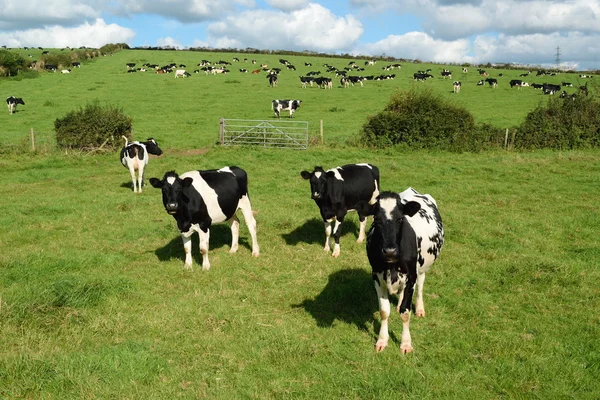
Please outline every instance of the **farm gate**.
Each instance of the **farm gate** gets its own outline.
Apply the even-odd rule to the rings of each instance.
[[[241,145],[254,145],[267,148],[275,148],[308,149],[308,122],[304,121],[289,121],[279,120],[275,121],[257,120],[229,119],[221,118],[220,125],[220,136],[219,140],[221,144],[226,146]]]

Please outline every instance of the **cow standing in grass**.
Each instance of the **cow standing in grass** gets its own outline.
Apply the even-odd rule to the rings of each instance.
[[[421,317],[425,316],[423,289],[426,273],[439,255],[444,241],[444,228],[435,200],[429,195],[419,193],[410,187],[402,193],[382,192],[373,206],[363,202],[359,206],[363,213],[373,211],[374,221],[367,236],[367,255],[372,268],[372,274],[379,302],[381,325],[376,346],[376,351],[383,351],[387,345],[389,340],[388,323],[390,308],[389,294],[398,294],[399,300],[397,308],[403,324],[400,351],[407,354],[413,350],[409,328],[410,314],[415,285],[417,289],[416,316]]]
[[[312,172],[302,171],[301,176],[305,179],[310,181],[311,197],[319,208],[321,216],[325,224],[325,232],[326,236],[324,250],[330,252],[330,239],[333,225],[333,234],[335,242],[332,256],[337,258],[340,254],[340,246],[341,226],[347,212],[356,210],[359,214],[360,228],[357,242],[361,243],[365,239],[366,218],[373,212],[357,210],[357,204],[362,201],[370,204],[374,204],[379,193],[379,169],[371,164],[349,164],[326,171],[317,166]]]
[[[127,137],[122,136],[125,141],[125,145],[120,152],[120,157],[122,165],[130,171],[134,193],[142,193],[142,188],[144,181],[144,176],[145,168],[148,164],[149,160],[149,154],[160,156],[162,152],[157,143],[153,138],[149,138],[146,142],[140,142],[136,141],[129,143]],[[136,170],[138,175],[137,179],[138,184],[136,188]]]

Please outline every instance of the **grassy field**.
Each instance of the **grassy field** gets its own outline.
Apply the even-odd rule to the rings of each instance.
[[[17,114],[0,113],[0,144],[12,143],[27,137],[32,128],[40,137],[40,141],[52,141],[54,120],[96,99],[103,104],[121,107],[126,115],[131,116],[136,138],[143,139],[151,136],[173,148],[198,148],[211,145],[218,140],[219,118],[272,119],[271,103],[273,99],[299,98],[304,101],[296,116],[297,120],[308,121],[311,136],[319,137],[319,121],[323,120],[325,143],[337,146],[359,130],[368,115],[381,111],[394,91],[410,89],[415,86],[426,88],[467,108],[479,122],[486,122],[502,128],[509,128],[520,123],[531,109],[549,97],[530,87],[512,90],[507,82],[516,78],[538,83],[560,83],[566,81],[573,83],[574,88],[564,88],[569,92],[575,92],[577,87],[586,83],[594,84],[593,79],[581,79],[575,73],[535,78],[535,70],[529,78],[520,78],[521,70],[487,69],[491,77],[498,77],[500,87],[477,86],[480,76],[474,67],[465,75],[459,66],[449,66],[454,75],[452,79],[442,79],[439,72],[448,66],[404,63],[401,70],[383,71],[382,67],[391,63],[379,62],[358,73],[364,75],[397,74],[394,80],[366,82],[364,87],[343,88],[333,74],[324,74],[334,78],[334,89],[302,88],[298,77],[310,71],[325,71],[324,62],[341,69],[348,65],[348,60],[314,57],[284,56],[298,68],[291,72],[278,63],[279,55],[247,55],[176,51],[156,51],[128,50],[88,62],[68,74],[42,72],[38,79],[6,80],[0,81],[0,93],[22,97],[27,105],[20,106]],[[126,73],[126,63],[133,62],[139,67],[146,63],[166,64],[170,63],[185,64],[189,72],[201,68],[196,65],[203,59],[231,61],[233,56],[255,58],[258,64],[240,62],[232,65],[230,74],[206,76],[203,72],[184,79],[175,79],[173,74],[158,75],[150,71],[141,73]],[[238,68],[256,69],[260,63],[283,68],[277,88],[270,88],[264,73],[257,75],[239,73]],[[414,72],[431,68],[434,78],[424,82],[415,82],[412,78]],[[462,80],[463,86],[459,95],[452,92],[452,80]],[[313,67],[305,67],[304,62],[311,62]],[[32,51],[21,50],[24,56]]]
[[[184,171],[238,165],[248,171],[251,202],[256,211],[261,257],[251,258],[250,237],[242,220],[238,254],[229,254],[230,230],[225,224],[212,227],[210,247],[211,271],[200,271],[197,238],[194,242],[194,272],[183,271],[184,251],[174,221],[164,210],[159,191],[147,185],[142,194],[132,194],[129,174],[119,163],[117,154],[6,153],[1,156],[0,210],[0,399],[168,399],[172,398],[329,399],[423,398],[428,399],[597,399],[600,392],[600,274],[599,151],[508,153],[504,152],[467,153],[370,151],[342,145],[369,113],[378,111],[394,90],[412,85],[406,69],[404,78],[347,89],[302,89],[296,80],[281,78],[279,88],[268,88],[264,76],[193,76],[189,79],[125,73],[125,62],[192,62],[184,58],[207,56],[177,52],[123,52],[88,64],[68,75],[46,73],[39,79],[0,82],[1,91],[24,97],[27,104],[2,121],[2,146],[16,146],[26,141],[28,129],[51,133],[53,120],[90,99],[119,104],[134,118],[135,138],[156,137],[166,154],[150,161],[146,177],[160,177],[168,170]],[[401,321],[395,313],[390,319],[391,344],[380,354],[374,348],[379,325],[377,301],[363,244],[357,244],[358,217],[350,213],[344,225],[338,260],[323,252],[323,226],[300,171],[315,166],[333,167],[351,162],[371,162],[380,168],[382,189],[399,191],[411,186],[436,198],[446,228],[446,243],[425,284],[426,318],[411,320],[414,354],[399,355]],[[271,118],[270,98],[301,97],[307,102],[297,113],[298,120],[325,120],[327,144],[302,151],[215,147],[219,117]],[[519,98],[521,110],[545,98],[538,91],[465,86],[459,95],[450,94],[451,84],[438,78],[425,84],[463,102],[471,90],[517,109],[510,99]],[[489,123],[499,115],[512,125],[523,117],[488,111],[476,101],[470,107]]]

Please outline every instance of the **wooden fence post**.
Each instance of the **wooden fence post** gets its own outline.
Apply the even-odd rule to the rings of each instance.
[[[34,153],[35,151],[35,140],[34,131],[32,127],[30,130],[31,146],[32,146],[31,149]]]
[[[508,148],[508,138],[509,130],[507,127],[505,134],[505,138],[504,145],[506,151]]]
[[[324,142],[323,125],[323,121],[321,118],[320,123],[320,134],[321,144],[325,143]]]
[[[224,118],[222,117],[220,118],[219,131],[219,141],[222,146],[224,143]]]

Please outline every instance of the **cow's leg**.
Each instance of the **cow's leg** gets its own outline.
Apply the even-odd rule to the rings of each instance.
[[[333,236],[335,241],[334,248],[332,255],[334,257],[338,257],[340,254],[340,246],[341,228],[345,215],[345,211],[343,212],[339,212],[336,218],[333,231]]]
[[[424,303],[423,296],[423,289],[425,278],[425,273],[422,273],[417,275],[417,292],[416,309],[416,313],[415,313],[417,317],[424,317],[425,315]]]
[[[130,160],[130,161],[128,164],[128,169],[129,169],[132,181],[132,184],[134,193],[137,193],[136,180],[136,172],[132,160]]]
[[[386,347],[389,340],[388,325],[388,321],[390,314],[390,302],[388,296],[388,291],[384,281],[382,272],[374,275],[374,284],[377,294],[381,320],[381,324],[376,345],[376,351],[379,352],[383,351]]]
[[[240,200],[239,207],[242,211],[245,221],[250,233],[252,240],[252,255],[257,258],[260,254],[260,250],[257,238],[257,224],[253,214],[249,198],[246,194]]]
[[[332,231],[332,223],[335,219],[329,219],[324,222],[325,226],[325,242],[324,251],[329,252],[330,252],[330,239]]]
[[[409,274],[401,301],[399,310],[401,319],[403,324],[401,344],[400,350],[403,354],[412,352],[413,349],[409,327],[410,319],[410,313],[416,278],[409,271]]]
[[[230,225],[232,236],[232,241],[230,251],[230,253],[234,253],[237,252],[238,248],[239,232],[239,221],[238,217],[234,214],[228,221]]]
[[[211,229],[207,228],[205,233],[201,228],[198,232],[199,234],[199,244],[200,252],[202,256],[202,270],[206,271],[210,269],[210,264],[208,256],[209,244],[210,230]]]
[[[357,243],[362,243],[364,240],[366,235],[365,234],[367,220],[366,216],[361,215],[359,214],[360,227],[359,230],[359,235],[357,239]]]
[[[138,193],[142,193],[143,180],[144,176],[144,172],[145,166],[143,161],[138,163]]]
[[[192,241],[191,237],[193,233],[191,230],[187,232],[182,232],[181,235],[183,242],[185,254],[185,260],[184,269],[191,270],[192,268]]]

